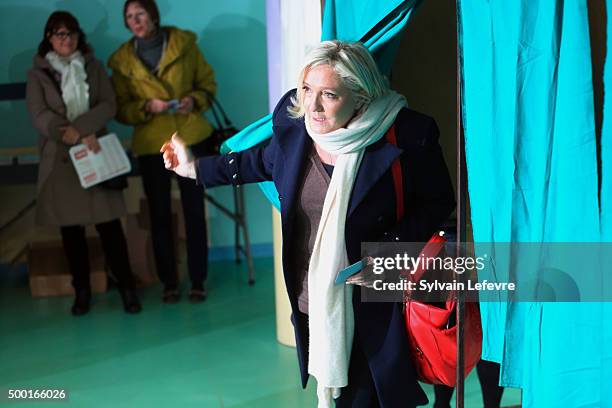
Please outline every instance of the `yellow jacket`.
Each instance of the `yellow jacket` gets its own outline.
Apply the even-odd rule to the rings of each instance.
[[[203,140],[211,134],[213,128],[202,114],[210,106],[205,92],[215,95],[216,84],[211,66],[206,62],[196,43],[196,34],[173,27],[161,27],[167,34],[167,44],[160,61],[158,70],[156,74],[151,73],[140,60],[135,51],[133,38],[121,45],[109,59],[108,65],[113,70],[112,79],[117,99],[117,120],[123,123],[135,126],[132,144],[132,151],[136,155],[158,154],[163,143],[170,138],[176,130],[189,145]],[[145,111],[146,100],[157,98],[165,100],[179,99],[190,95],[194,100],[194,110],[187,115],[175,113],[152,114]]]

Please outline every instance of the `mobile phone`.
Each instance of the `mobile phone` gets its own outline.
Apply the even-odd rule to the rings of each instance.
[[[348,278],[357,273],[361,271],[367,264],[367,258],[365,258],[353,264],[338,272],[335,281],[335,285],[344,284]]]
[[[180,103],[178,99],[173,99],[169,101],[168,102],[168,107],[167,112],[170,113],[176,113],[180,106]]]

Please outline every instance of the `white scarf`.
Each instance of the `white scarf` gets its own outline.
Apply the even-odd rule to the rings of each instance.
[[[87,82],[87,75],[85,69],[85,61],[80,51],[77,51],[68,57],[62,57],[52,51],[46,54],[45,58],[55,70],[61,74],[61,82],[60,86],[62,93],[62,98],[65,104],[67,113],[66,114],[68,120],[72,121],[80,115],[89,110],[89,85]]]
[[[348,371],[354,332],[354,317],[352,303],[352,285],[334,285],[336,274],[348,265],[345,240],[345,224],[352,187],[366,147],[381,139],[394,122],[399,111],[407,105],[405,98],[394,91],[390,91],[384,95],[371,102],[367,109],[349,123],[347,128],[342,128],[326,134],[317,134],[311,130],[307,117],[305,120],[307,132],[312,139],[326,151],[338,156],[324,202],[322,214],[309,264],[308,275],[309,310],[309,329],[310,333],[308,371],[317,381],[318,408],[332,407],[333,399],[340,396],[340,389],[348,385]]]

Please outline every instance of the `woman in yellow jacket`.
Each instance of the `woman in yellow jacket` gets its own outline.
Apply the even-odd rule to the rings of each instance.
[[[178,130],[187,143],[202,150],[202,142],[212,133],[212,127],[201,113],[210,107],[208,95],[214,95],[216,87],[213,71],[197,47],[195,34],[172,27],[161,27],[158,7],[153,0],[127,0],[124,5],[124,20],[134,37],[123,44],[109,59],[109,65],[113,72],[112,80],[117,97],[117,118],[120,122],[134,126],[132,149],[137,158],[149,207],[156,268],[164,287],[162,300],[167,303],[176,303],[179,298],[176,258],[174,250],[170,192],[172,174],[165,169],[160,149],[168,135]],[[207,294],[205,286],[208,254],[203,189],[192,180],[177,176],[186,228],[188,267],[192,285],[189,297],[192,302],[204,301]]]

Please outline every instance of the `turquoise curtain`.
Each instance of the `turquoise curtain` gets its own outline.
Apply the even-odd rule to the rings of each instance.
[[[472,222],[475,242],[598,242],[600,237],[597,160],[587,2],[583,0],[566,1],[544,0],[458,0],[462,58],[463,114]],[[591,303],[516,303],[490,302],[482,304],[483,333],[483,358],[502,363],[501,385],[523,388],[523,407],[612,407],[609,389],[612,380],[605,373],[604,349],[610,347],[611,341],[605,342],[609,325],[607,304]],[[520,266],[520,261],[506,264],[509,273]]]
[[[612,216],[612,0],[606,0],[607,19],[606,36],[606,43],[607,47],[603,78],[604,90],[603,118],[601,140],[601,164],[602,176],[600,196],[601,204],[601,241],[608,249],[602,262],[608,273],[605,275],[604,287],[610,291],[612,287],[612,273],[610,273],[612,262]],[[603,307],[603,319],[608,324],[603,325],[603,365],[604,369],[601,374],[601,394],[608,393],[612,382],[612,334],[612,304],[606,303]],[[612,407],[612,399],[608,398],[602,406],[607,407]]]
[[[323,16],[322,33],[322,41],[337,39],[347,41],[360,41],[370,50],[380,69],[385,75],[389,75],[401,38],[401,34],[406,26],[414,10],[420,1],[414,0],[407,1],[401,0],[372,1],[367,0],[326,0]]]
[[[602,240],[606,242],[612,242],[612,57],[612,21],[612,0],[606,0],[606,7],[608,14],[606,31],[607,35],[606,43],[607,47],[603,81],[604,85],[604,102],[603,119],[601,141],[601,162],[602,176],[601,191],[600,195],[601,199],[601,222]]]
[[[338,39],[349,41],[362,41],[367,48],[371,51],[382,72],[389,73],[401,38],[401,34],[419,1],[415,0],[386,0],[382,1],[358,0],[326,0],[325,5],[322,30],[322,40]],[[222,153],[245,150],[266,140],[272,136],[272,121],[271,115],[267,115],[243,130],[227,141],[222,147]],[[266,196],[278,210],[280,206],[277,192],[272,182],[266,182],[258,184]]]

